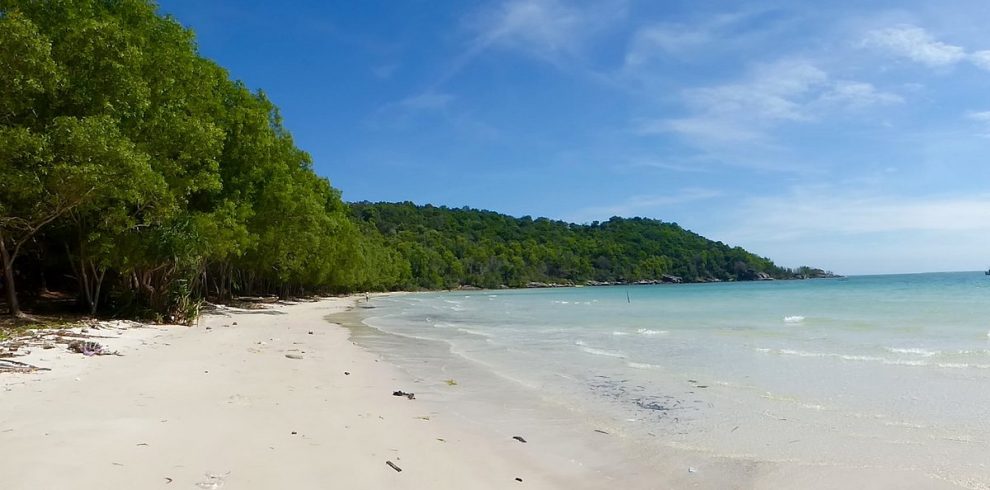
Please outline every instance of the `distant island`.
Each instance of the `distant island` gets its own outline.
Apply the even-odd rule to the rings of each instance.
[[[358,202],[350,205],[353,218],[372,233],[380,234],[391,249],[397,251],[410,267],[401,278],[405,289],[449,289],[461,287],[501,288],[700,282],[747,281],[836,277],[831,272],[805,266],[797,269],[784,268],[741,248],[710,240],[672,223],[654,219],[612,217],[609,221],[578,224],[526,216],[519,218],[484,210],[403,203],[380,203]]]
[[[195,318],[204,300],[225,301],[238,296],[292,296],[370,291],[632,283],[762,280],[828,276],[824,271],[807,268],[788,270],[745,250],[709,240],[671,223],[637,217],[580,225],[540,218],[515,218],[493,212],[396,203],[344,203],[340,192],[313,171],[311,157],[296,146],[274,103],[198,53],[193,32],[171,17],[160,15],[154,2],[136,0],[124,2],[3,2],[0,11],[0,127],[0,287],[6,308],[15,318],[40,303],[74,304],[75,312],[185,322]]]

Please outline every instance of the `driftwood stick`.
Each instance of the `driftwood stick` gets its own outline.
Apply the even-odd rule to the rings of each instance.
[[[35,366],[21,362],[8,359],[0,359],[0,372],[20,372],[49,371],[50,369]]]

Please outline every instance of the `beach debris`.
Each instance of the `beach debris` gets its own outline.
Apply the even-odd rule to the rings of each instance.
[[[164,477],[165,481],[166,479],[166,484],[169,484],[173,482],[173,479],[169,477]]]
[[[137,444],[135,445],[137,446],[151,446],[147,443],[139,443]]]
[[[222,474],[215,474],[207,473],[204,475],[208,478],[204,481],[198,482],[195,485],[201,488],[209,490],[215,490],[223,486],[225,478],[230,475],[230,470],[226,473]]]
[[[291,431],[291,435],[297,435],[297,431]]]
[[[394,396],[405,397],[411,400],[415,399],[415,397],[414,393],[410,393],[404,392],[400,390],[395,390],[397,391],[393,391],[392,395]]]
[[[688,472],[691,473],[696,473],[697,471],[697,469],[693,467],[688,467]]]
[[[513,436],[512,439],[516,440],[522,443],[527,443],[526,439],[525,439],[521,436]]]
[[[303,359],[303,356],[299,354],[285,354],[285,356],[286,358],[299,360]]]
[[[449,386],[455,386],[458,384],[456,380],[452,379],[448,379],[444,381]]]
[[[309,336],[310,335],[312,335],[315,333],[312,331],[308,331]]]
[[[344,371],[344,375],[350,375],[351,373],[347,371]]]
[[[85,356],[121,355],[115,351],[111,351],[100,344],[92,341],[77,341],[73,341],[68,344],[68,348],[70,351],[82,354]]]
[[[519,482],[523,482],[523,479],[519,477],[517,477],[516,476],[515,481]]]
[[[436,440],[440,442],[444,442],[445,444],[446,440],[442,438],[436,438]]]
[[[600,429],[594,429],[594,431],[603,434],[609,434],[608,432]]]
[[[428,416],[417,416],[414,418],[426,421],[429,421],[430,419],[430,417]]]
[[[386,465],[390,467],[396,471],[396,472],[400,472],[403,470],[391,461],[386,461]]]
[[[8,372],[27,373],[37,371],[49,371],[49,368],[42,368],[21,362],[8,359],[0,359],[0,372]]]

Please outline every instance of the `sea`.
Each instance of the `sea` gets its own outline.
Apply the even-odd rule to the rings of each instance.
[[[582,424],[659,454],[670,449],[718,458],[844,469],[908,470],[965,488],[990,488],[990,278],[980,271],[848,277],[806,280],[413,293],[371,298],[360,310],[360,324],[351,339],[401,367],[419,381],[418,389],[458,398],[462,417],[511,430],[526,421],[532,430],[555,425],[569,429]]]

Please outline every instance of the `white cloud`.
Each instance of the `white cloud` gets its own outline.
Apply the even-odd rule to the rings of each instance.
[[[977,51],[970,54],[969,57],[970,62],[982,69],[990,71],[990,50],[985,50],[981,51]]]
[[[673,133],[678,134],[692,141],[703,143],[752,143],[764,141],[766,138],[763,132],[732,121],[706,115],[691,117],[668,119],[645,120],[639,121],[636,125],[635,132],[642,135]]]
[[[765,25],[758,29],[752,28],[746,21],[767,11],[757,8],[707,16],[703,20],[689,24],[662,22],[646,25],[639,28],[633,34],[626,53],[624,67],[628,71],[633,71],[655,58],[674,57],[688,59],[697,55],[724,49],[743,50],[752,45],[752,41],[765,38],[772,30]]]
[[[661,53],[678,55],[689,49],[707,44],[713,39],[711,33],[704,29],[697,29],[679,25],[665,24],[660,24],[642,28],[635,33],[630,47],[625,56],[625,63],[627,67],[634,67],[642,64]]]
[[[941,67],[955,64],[966,59],[966,51],[962,47],[945,43],[937,40],[923,28],[911,25],[900,25],[894,27],[869,31],[863,41],[863,45],[885,51],[893,55],[905,58],[932,67]]]
[[[973,120],[986,123],[990,123],[990,111],[978,111],[974,112],[967,113],[967,117]]]
[[[967,118],[975,122],[980,128],[979,136],[990,138],[990,111],[974,111],[966,114]]]
[[[877,90],[872,84],[863,82],[841,80],[834,83],[831,89],[821,95],[820,100],[825,103],[856,109],[876,105],[888,105],[901,103],[905,100],[898,95]]]
[[[684,94],[688,103],[698,110],[715,115],[741,116],[766,120],[786,120],[797,121],[811,119],[804,110],[800,101],[826,82],[828,78],[826,73],[813,65],[803,61],[783,61],[757,67],[754,74],[744,82],[707,88],[689,89]]]
[[[990,240],[990,195],[912,196],[877,195],[861,191],[844,191],[828,186],[795,187],[785,195],[753,198],[740,202],[727,216],[728,227],[709,231],[709,235],[774,258],[776,263],[790,266],[811,265],[829,268],[841,273],[887,273],[917,271],[971,270],[984,265],[987,244]]]
[[[769,144],[771,138],[766,134],[776,126],[787,123],[808,123],[839,111],[856,110],[868,107],[901,103],[903,98],[895,94],[882,91],[868,83],[849,80],[834,80],[823,70],[807,60],[782,60],[774,63],[759,65],[742,81],[711,87],[687,89],[682,94],[690,113],[684,117],[639,121],[636,126],[636,132],[643,134],[674,133],[702,146],[744,142]]]
[[[500,4],[497,8],[483,12],[472,20],[477,32],[476,45],[472,51],[476,52],[492,46],[500,46],[517,49],[546,58],[555,58],[561,55],[575,56],[587,38],[625,15],[625,1],[593,2],[584,3],[564,2],[557,0],[509,0]]]
[[[990,232],[990,195],[959,197],[915,197],[879,196],[842,192],[826,187],[799,187],[782,196],[752,198],[737,207],[740,228],[727,233],[739,241],[757,237],[777,239],[810,238],[841,235],[864,235],[893,232]]]

